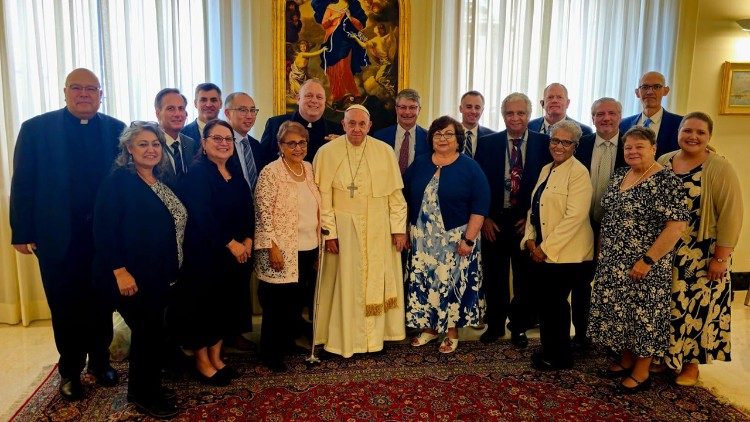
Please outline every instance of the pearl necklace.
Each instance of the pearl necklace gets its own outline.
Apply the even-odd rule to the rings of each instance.
[[[650,167],[643,173],[641,175],[635,182],[626,187],[623,187],[622,190],[623,191],[627,190],[638,184],[649,172],[657,163],[655,160]],[[628,172],[629,173],[633,172],[632,171],[632,167]]]
[[[301,172],[298,174],[292,170],[292,169],[283,157],[282,156],[282,161],[286,167],[293,175],[297,177],[301,177],[305,175],[305,170],[304,165],[301,164]]]

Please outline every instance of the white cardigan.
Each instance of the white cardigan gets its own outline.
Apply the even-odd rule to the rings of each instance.
[[[588,169],[574,157],[572,157],[552,170],[553,162],[544,166],[532,194],[532,198],[541,184],[551,172],[545,189],[540,198],[540,218],[543,241],[538,245],[547,255],[546,263],[577,263],[593,259],[594,247],[593,233],[589,216],[593,190]],[[531,208],[527,215],[524,237],[520,246],[524,250],[526,241],[536,239],[536,234],[530,218]]]

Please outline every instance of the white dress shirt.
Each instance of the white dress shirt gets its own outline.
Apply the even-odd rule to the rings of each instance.
[[[657,136],[658,141],[658,136],[661,123],[664,111],[663,107],[652,116],[648,117],[643,113],[641,113],[641,116],[637,124],[639,126],[645,126],[645,119],[650,118],[652,122],[649,127],[649,128],[653,130]]]

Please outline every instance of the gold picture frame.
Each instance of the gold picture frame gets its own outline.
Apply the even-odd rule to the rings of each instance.
[[[722,84],[719,113],[723,115],[750,115],[750,63],[742,63],[724,62],[722,69]]]
[[[273,46],[274,92],[274,113],[278,115],[296,110],[296,97],[299,87],[306,79],[315,78],[322,82],[327,93],[325,118],[336,123],[342,119],[344,109],[353,103],[363,104],[370,110],[373,123],[372,131],[395,123],[394,100],[396,93],[408,85],[410,0],[274,0],[273,12],[274,32]]]

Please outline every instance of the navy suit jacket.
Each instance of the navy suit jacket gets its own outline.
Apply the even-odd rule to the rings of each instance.
[[[203,138],[201,133],[196,119],[192,122],[183,127],[180,133],[184,134],[189,137],[195,141],[199,143]],[[190,163],[185,163],[188,164]]]
[[[661,123],[657,137],[657,147],[656,156],[657,158],[666,153],[679,149],[677,140],[678,136],[679,126],[682,120],[682,116],[668,112],[665,108],[663,114]],[[637,124],[642,114],[642,112],[623,119],[620,124],[620,131],[623,135],[629,129]]]
[[[477,130],[477,138],[495,133],[497,133],[495,131],[489,128],[480,125]]]
[[[575,156],[591,173],[591,162],[596,139],[596,133],[588,135],[582,137],[579,144],[576,149]],[[622,137],[623,133],[621,131],[618,136],[615,161],[615,168],[626,166],[624,158],[623,142]]]
[[[259,176],[261,168],[264,164],[264,158],[260,143],[253,137],[249,133],[245,136],[247,136],[248,140],[253,156],[253,160],[255,164],[256,168],[256,184],[257,182],[257,176]],[[239,160],[244,159],[244,158],[239,157],[239,152],[236,147],[232,159],[238,160],[237,163],[240,169],[242,168]],[[254,194],[255,186],[249,186],[251,193]],[[243,176],[244,179],[244,173]]]
[[[12,244],[36,243],[37,247],[36,253],[39,258],[48,262],[61,262],[74,240],[71,236],[71,186],[70,167],[76,164],[70,161],[70,146],[64,139],[66,112],[64,108],[34,117],[23,123],[19,132],[14,152],[14,171],[11,183],[10,206],[10,221],[12,232]],[[102,181],[107,174],[118,152],[118,139],[126,125],[122,121],[97,112],[100,126],[102,149],[101,156],[97,157],[97,161],[102,167]]]
[[[488,217],[496,221],[500,220],[503,216],[505,185],[505,164],[508,148],[507,130],[479,138],[476,152],[475,159],[484,172],[490,185],[491,197],[490,209]],[[549,136],[539,133],[528,131],[526,150],[524,157],[524,168],[521,181],[520,194],[521,201],[519,208],[511,210],[511,219],[524,219],[530,206],[532,192],[543,166],[552,161],[549,151]]]
[[[179,146],[182,153],[182,158],[185,171],[186,173],[187,171],[197,155],[199,148],[199,143],[193,139],[181,132],[178,135]],[[167,173],[162,177],[171,184],[176,183],[178,178],[172,165],[170,163]],[[169,154],[173,154],[173,150],[170,150]],[[164,148],[171,148],[165,145]]]
[[[540,132],[543,126],[544,117],[540,117],[529,121],[528,125],[528,129],[535,132]],[[566,115],[565,119],[576,123],[580,126],[582,131],[582,135],[588,135],[594,132],[593,131],[592,128],[577,121],[567,116]]]
[[[266,165],[276,160],[279,152],[277,137],[278,131],[282,123],[289,120],[295,121],[307,128],[308,123],[297,111],[283,115],[275,116],[267,120],[265,128],[261,138],[261,165],[258,166],[258,173]],[[343,129],[341,125],[328,121],[323,117],[317,121],[312,123],[313,127],[308,129],[310,136],[307,153],[304,160],[312,163],[314,157],[318,150],[325,142],[325,136],[332,134],[343,134]]]
[[[423,154],[432,152],[432,147],[427,139],[428,131],[418,125],[416,127],[415,158]],[[397,128],[397,125],[393,125],[376,131],[372,136],[377,139],[383,141],[395,149],[395,140]]]

